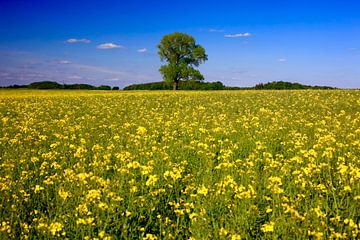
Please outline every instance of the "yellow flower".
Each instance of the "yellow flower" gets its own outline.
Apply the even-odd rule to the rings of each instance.
[[[128,217],[132,215],[132,212],[126,210],[125,212],[125,216]]]
[[[75,209],[81,214],[87,215],[89,212],[89,211],[87,207],[86,203],[82,204],[81,204]]]
[[[231,240],[241,240],[241,236],[238,234],[235,234],[231,235]]]
[[[104,210],[108,209],[108,205],[106,203],[100,202],[98,205],[99,208],[103,210]]]
[[[137,129],[137,134],[140,135],[145,135],[147,133],[147,129],[145,127],[139,126]]]
[[[5,126],[8,121],[10,119],[8,117],[4,117],[3,116],[2,121]]]
[[[312,231],[308,230],[308,234],[309,236],[313,236],[317,239],[322,239],[322,238],[324,234],[321,232]]]
[[[274,230],[275,223],[271,221],[272,222],[270,222],[267,224],[263,224],[261,228],[262,231],[266,233],[267,232],[273,232]]]
[[[49,230],[52,235],[55,235],[63,229],[63,225],[61,223],[55,222],[56,223],[51,223],[49,227]]]
[[[41,185],[36,185],[34,189],[34,192],[37,193],[42,192],[40,191],[44,190],[44,187],[40,186]]]
[[[151,234],[146,234],[146,236],[142,239],[145,240],[156,240],[157,238],[155,235]]]
[[[58,191],[59,196],[64,200],[66,200],[70,195],[70,193],[66,191],[62,188],[61,187]]]
[[[91,217],[89,217],[85,219],[87,224],[90,225],[94,222],[95,218]]]
[[[207,188],[203,185],[197,189],[197,193],[205,196],[208,194],[208,188]]]
[[[155,184],[158,180],[158,179],[157,175],[150,175],[147,181],[146,182],[146,186],[154,186]]]
[[[105,234],[105,231],[101,230],[98,234],[98,235],[100,238],[104,238]]]
[[[80,224],[86,225],[86,220],[82,218],[78,218],[76,221],[77,226],[78,225],[82,225]]]
[[[228,232],[225,228],[221,227],[223,228],[220,228],[219,233],[220,236],[225,236],[229,233]]]
[[[266,208],[266,213],[271,213],[273,210],[269,207]]]
[[[101,194],[101,190],[100,190],[92,189],[94,190],[89,190],[88,194],[86,196],[87,201],[98,200],[100,199]]]

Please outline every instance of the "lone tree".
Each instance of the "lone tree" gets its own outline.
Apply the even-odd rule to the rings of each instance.
[[[182,33],[176,32],[171,34],[165,35],[158,46],[159,50],[158,53],[162,61],[165,61],[169,64],[161,66],[159,70],[164,78],[164,81],[173,83],[173,90],[177,90],[179,85],[180,80],[189,80],[200,81],[204,80],[204,78],[200,71],[194,68],[199,66],[200,64],[208,59],[204,48],[196,43],[193,37],[189,35]]]

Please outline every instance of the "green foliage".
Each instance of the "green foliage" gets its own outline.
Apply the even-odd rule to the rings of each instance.
[[[93,90],[109,90],[113,89],[111,87],[106,85],[102,85],[98,87],[88,84],[65,84],[63,85],[56,82],[50,81],[42,81],[40,82],[34,82],[28,85],[13,85],[5,87],[3,88],[21,88],[40,89],[74,89]],[[119,90],[119,87],[114,87],[113,90]]]
[[[223,90],[226,88],[223,84],[222,82],[209,82],[189,81],[179,81],[179,86],[181,90]],[[124,90],[171,90],[172,88],[172,84],[168,82],[151,82],[153,83],[137,84],[130,85],[124,88]]]
[[[64,87],[64,89],[85,89],[92,90],[96,89],[96,87],[88,84],[65,84]]]
[[[236,87],[224,86],[222,82],[211,82],[189,81],[179,81],[179,86],[181,90],[254,90],[252,89],[259,90],[283,90],[287,89],[291,90],[300,89],[333,89],[335,88],[324,86],[310,86],[297,83],[293,83],[280,81],[276,82],[270,82],[265,84],[261,83],[258,84],[254,87]],[[171,90],[173,86],[172,86],[171,82],[165,82],[156,82],[140,84],[136,84],[130,85],[124,88],[124,90]]]
[[[6,88],[15,89],[24,88],[28,88],[28,86],[26,85],[21,85],[13,84],[15,85],[5,86],[0,86],[0,88]]]
[[[333,89],[332,87],[322,86],[312,86],[304,85],[299,83],[295,83],[280,81],[272,81],[274,82],[265,83],[267,84],[260,83],[255,86],[255,89],[260,89],[258,90],[265,89],[281,90],[284,89]]]
[[[180,81],[191,80],[196,81],[200,81],[205,80],[200,71],[194,68],[199,66],[202,63],[208,59],[204,48],[200,45],[196,44],[195,40],[192,36],[182,33],[175,32],[171,34],[165,35],[158,46],[159,50],[158,53],[162,61],[165,61],[169,64],[161,66],[159,70],[161,73],[165,82],[174,83],[174,90],[176,90]]]
[[[225,89],[223,90],[252,90],[255,88],[253,87],[237,87],[229,86],[225,86]]]
[[[28,88],[33,89],[62,89],[63,87],[63,85],[59,84],[59,83],[51,81],[44,81],[40,82],[34,82],[29,85],[28,84]]]
[[[167,82],[150,82],[152,83],[134,84],[130,85],[123,88],[123,90],[171,90],[172,88],[172,87],[171,83]]]
[[[97,88],[99,90],[111,90],[111,87],[106,85],[102,85]]]

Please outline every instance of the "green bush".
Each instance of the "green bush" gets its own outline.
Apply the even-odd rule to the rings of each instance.
[[[42,81],[40,82],[34,82],[29,85],[28,84],[28,88],[35,89],[62,89],[63,87],[64,86],[56,82],[48,81]]]
[[[99,90],[111,90],[111,87],[107,85],[102,85],[97,88]]]

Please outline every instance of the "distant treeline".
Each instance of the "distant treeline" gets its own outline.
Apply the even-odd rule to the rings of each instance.
[[[299,83],[295,83],[280,81],[272,81],[274,82],[264,83],[266,84],[261,83],[256,85],[254,88],[255,89],[260,89],[258,90],[266,89],[273,90],[292,89],[334,89],[333,87],[323,86],[314,86],[304,85]]]
[[[119,87],[111,87],[106,85],[102,85],[97,87],[92,85],[86,84],[60,84],[56,82],[50,81],[43,81],[39,82],[34,82],[28,85],[13,85],[1,88],[19,88],[38,89],[76,89],[95,90],[119,90]]]
[[[220,82],[209,82],[189,81],[180,81],[179,85],[179,89],[182,90],[224,90],[226,87]],[[163,82],[155,82],[140,84],[133,84],[125,87],[124,90],[172,90],[173,88],[173,84],[171,83],[166,82],[162,81]]]
[[[280,81],[276,81],[263,84],[263,83],[258,84],[253,87],[230,87],[226,86],[221,82],[209,82],[187,81],[182,81],[179,85],[179,90],[249,90],[253,89],[258,90],[269,90],[274,89],[272,90],[293,89],[333,89],[335,88],[324,86],[312,86],[304,85],[299,83],[295,83]],[[130,85],[124,88],[124,90],[170,90],[173,88],[172,83],[162,82],[150,82],[152,83],[136,84]]]
[[[226,86],[221,82],[210,82],[188,81],[181,81],[179,85],[179,90],[249,90],[253,89],[258,90],[265,90],[302,89],[334,89],[336,88],[325,86],[314,86],[304,85],[299,83],[295,83],[280,81],[269,82],[264,84],[260,83],[252,87],[230,87]],[[40,89],[72,89],[95,90],[119,90],[119,87],[111,87],[107,85],[102,85],[97,87],[92,85],[86,84],[60,84],[56,82],[50,81],[43,81],[39,82],[34,82],[28,85],[13,85],[5,87],[0,87],[1,88],[17,88]],[[162,81],[160,82],[155,82],[140,84],[136,84],[130,85],[124,88],[124,90],[173,90],[173,84]]]

